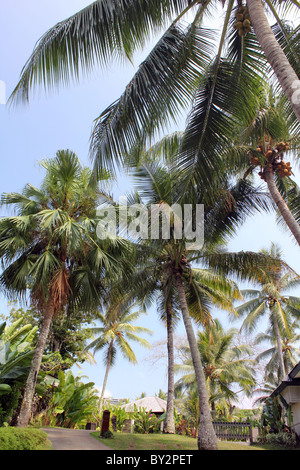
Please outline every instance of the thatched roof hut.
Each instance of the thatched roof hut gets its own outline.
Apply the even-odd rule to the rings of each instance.
[[[160,415],[166,411],[167,403],[166,401],[156,396],[151,396],[153,397],[148,397],[142,398],[130,403],[122,405],[121,408],[125,409],[126,412],[132,412],[135,410],[135,406],[137,410],[141,409],[145,409],[148,412],[152,411],[151,412],[159,416]]]

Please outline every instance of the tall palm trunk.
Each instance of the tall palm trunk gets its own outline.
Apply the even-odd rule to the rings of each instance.
[[[200,355],[198,348],[191,321],[187,304],[184,286],[183,283],[181,273],[177,271],[176,276],[176,282],[180,303],[184,323],[186,331],[194,367],[198,391],[200,415],[199,418],[198,443],[198,450],[217,450],[218,448],[217,439],[212,422],[207,391],[206,387],[205,378]]]
[[[109,345],[109,347],[107,359],[107,364],[104,379],[101,393],[99,407],[99,414],[101,420],[102,406],[103,406],[104,394],[106,387],[108,376],[109,371],[111,363],[112,357],[113,340],[112,340]]]
[[[278,323],[275,318],[273,322],[277,346],[277,350],[279,362],[279,366],[280,374],[281,375],[280,379],[283,380],[285,376],[286,375],[282,349],[281,338]]]
[[[289,101],[294,112],[298,120],[300,121],[300,108],[298,100],[293,100],[293,94],[295,91],[295,87],[299,80],[294,70],[290,64],[286,56],[276,39],[274,34],[269,24],[263,7],[262,0],[247,0],[247,4],[253,28],[259,43],[280,84],[285,95]]]
[[[41,327],[39,336],[32,360],[28,377],[26,383],[22,403],[17,421],[17,426],[24,427],[28,425],[30,417],[35,390],[37,378],[39,372],[43,354],[45,349],[46,343],[49,333],[50,327],[54,312],[54,306],[51,298],[45,310],[45,312]]]
[[[272,163],[267,163],[265,167],[264,172],[269,191],[273,200],[277,206],[281,214],[287,225],[291,231],[300,246],[300,227],[280,193],[275,183],[274,178],[274,172],[273,168]]]
[[[163,432],[166,433],[173,434],[175,433],[174,410],[174,355],[173,332],[173,327],[172,306],[170,302],[168,302],[167,309],[167,339],[168,361],[168,387],[167,402],[166,417],[164,421]]]

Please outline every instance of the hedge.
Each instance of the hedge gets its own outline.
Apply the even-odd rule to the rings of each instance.
[[[46,433],[38,429],[32,428],[1,427],[0,430],[0,450],[44,450],[51,449],[51,444],[49,441]]]

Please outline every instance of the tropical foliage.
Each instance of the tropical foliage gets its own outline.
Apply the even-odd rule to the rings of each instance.
[[[220,418],[222,415],[228,417],[232,411],[232,402],[238,401],[238,393],[242,392],[248,396],[255,384],[255,371],[251,348],[249,346],[238,341],[238,330],[233,328],[226,331],[223,328],[219,320],[215,320],[212,326],[198,332],[198,347],[201,355],[209,398],[212,411]],[[176,364],[176,370],[177,374],[184,374],[176,383],[176,389],[181,390],[190,390],[190,405],[195,382],[193,367],[188,348],[184,346],[184,351],[183,355],[187,359],[181,364]],[[198,406],[195,402],[194,406]]]
[[[266,277],[263,272],[257,284],[262,290],[246,290],[242,292],[245,298],[251,298],[247,302],[241,305],[236,309],[239,315],[247,315],[241,327],[249,331],[253,330],[255,326],[262,316],[268,315],[269,327],[272,332],[272,337],[276,339],[276,351],[277,361],[281,379],[285,376],[288,371],[286,370],[283,357],[283,350],[282,337],[287,339],[292,337],[292,332],[291,328],[294,320],[299,318],[300,310],[300,298],[293,296],[289,296],[285,293],[291,288],[296,288],[299,284],[299,275],[290,269],[283,270],[274,267],[273,271]],[[281,258],[282,254],[278,246],[272,244],[271,248],[269,252],[273,254],[274,258]]]
[[[18,320],[7,327],[5,322],[0,325],[0,425],[10,422],[17,407],[21,396],[21,390],[25,383],[28,373],[33,354],[33,342],[36,336],[36,328],[29,324],[20,327],[22,320]]]
[[[118,240],[111,241],[100,245],[96,232],[96,209],[101,192],[98,183],[91,184],[91,171],[81,166],[78,158],[72,151],[58,151],[55,158],[42,162],[46,174],[40,189],[28,184],[22,193],[2,194],[2,204],[16,208],[17,215],[0,219],[0,253],[3,263],[3,270],[0,276],[0,286],[10,296],[26,297],[29,292],[31,302],[41,311],[43,319],[34,353],[28,378],[19,420],[23,425],[28,423],[37,376],[48,337],[52,320],[56,315],[66,313],[75,308],[85,308],[89,310],[101,304],[103,288],[103,278],[106,272],[118,272],[114,256],[125,248],[126,243]],[[106,174],[102,176],[106,181],[110,176]]]
[[[136,432],[158,432],[163,419],[165,432],[187,432],[189,426],[197,430],[198,449],[218,449],[211,415],[229,418],[238,389],[249,396],[256,384],[255,365],[266,358],[265,390],[278,384],[290,366],[298,360],[300,298],[286,295],[285,290],[299,286],[299,275],[290,268],[275,245],[269,250],[228,252],[225,246],[248,216],[260,211],[278,210],[278,220],[288,227],[300,246],[299,209],[299,189],[294,179],[291,164],[282,160],[292,152],[294,160],[298,157],[300,112],[291,96],[293,85],[299,76],[299,29],[285,22],[286,13],[299,9],[298,2],[287,0],[277,13],[277,2],[253,0],[224,2],[189,0],[98,0],[47,31],[37,43],[11,96],[11,102],[28,101],[31,92],[38,84],[48,89],[81,77],[81,72],[90,72],[96,64],[107,66],[116,58],[129,60],[158,34],[159,39],[133,76],[122,95],[100,113],[93,126],[90,149],[94,169],[82,167],[76,154],[69,150],[59,150],[54,158],[41,162],[45,176],[39,188],[27,183],[22,193],[2,194],[2,205],[15,209],[15,214],[0,219],[1,288],[9,298],[29,300],[31,312],[20,311],[10,325],[0,325],[0,385],[1,423],[15,407],[18,426],[25,426],[39,415],[49,423],[66,427],[84,426],[86,420],[98,420],[99,398],[92,383],[84,383],[68,369],[75,363],[86,360],[88,350],[105,352],[105,370],[100,402],[101,411],[108,374],[119,350],[132,364],[137,362],[131,341],[150,348],[149,342],[137,335],[151,331],[134,323],[154,300],[167,329],[168,369],[167,411],[160,419],[144,411],[134,414]],[[119,166],[128,170],[136,186],[128,198],[129,214],[127,222],[131,222],[138,204],[143,204],[145,219],[137,237],[124,236],[121,230],[113,236],[100,237],[97,207],[113,208],[120,221],[122,206],[115,203],[107,187]],[[241,327],[250,335],[258,320],[267,314],[270,327],[255,339],[275,346],[259,354],[255,364],[250,347],[237,341],[238,331],[234,328],[225,330],[212,313],[214,308],[225,310],[234,318],[247,315]],[[180,369],[186,373],[177,383],[177,393],[185,392],[185,415],[178,417],[175,411],[173,328],[179,318],[183,320],[188,342]],[[278,434],[282,429],[282,416],[277,405],[266,400],[262,416],[262,424]],[[187,112],[184,129],[157,140],[157,136]],[[169,236],[165,236],[163,223],[154,234],[151,224],[155,205],[160,222],[168,221]],[[206,22],[216,9],[223,9],[223,16],[212,24]],[[202,238],[191,243],[190,229],[200,230]],[[203,221],[193,220],[194,212],[203,204]],[[255,288],[239,291],[239,281],[253,284]],[[256,168],[268,189],[256,184]],[[193,207],[184,223],[178,214],[186,214],[187,203]],[[271,13],[276,24],[270,26],[265,12]],[[118,427],[126,416],[118,411]],[[131,312],[135,302],[141,310]],[[267,84],[272,77],[273,89]],[[34,321],[27,324],[28,314]],[[286,418],[291,411],[285,407]]]
[[[105,358],[104,363],[106,367],[102,389],[100,397],[100,413],[107,383],[108,375],[110,368],[115,364],[117,350],[120,350],[123,356],[131,363],[137,363],[136,357],[129,343],[133,341],[146,348],[151,348],[151,345],[144,339],[137,335],[137,333],[143,333],[152,334],[152,330],[133,324],[144,312],[140,311],[131,312],[132,305],[128,306],[122,301],[110,306],[107,310],[105,315],[99,312],[96,313],[95,319],[104,326],[94,327],[90,329],[93,336],[98,336],[91,343],[87,345],[86,349],[93,349],[94,353],[104,349]]]
[[[18,320],[7,327],[5,323],[0,324],[0,395],[12,392],[11,391],[11,384],[17,382],[20,386],[26,379],[33,354],[33,341],[36,335],[37,327],[33,327],[29,324],[19,327],[22,320]]]
[[[46,32],[36,45],[32,54],[23,68],[20,80],[12,94],[12,99],[27,101],[32,89],[41,84],[47,89],[80,77],[81,72],[89,72],[96,64],[109,65],[115,57],[131,60],[135,52],[144,47],[146,41],[153,38],[152,34],[160,31],[161,36],[128,85],[122,96],[101,113],[95,124],[92,146],[98,167],[114,158],[119,160],[134,143],[144,141],[177,116],[184,106],[189,105],[199,85],[203,92],[203,76],[209,68],[209,83],[205,93],[209,104],[199,116],[200,129],[198,133],[200,146],[207,124],[213,130],[217,123],[214,118],[217,113],[222,127],[227,120],[226,113],[218,112],[224,109],[224,104],[231,109],[230,101],[223,101],[224,94],[218,94],[220,77],[223,73],[224,59],[228,64],[227,86],[233,99],[232,104],[243,103],[239,98],[239,90],[255,95],[256,76],[266,73],[266,57],[270,64],[297,117],[297,110],[291,101],[292,81],[297,79],[299,68],[290,32],[271,1],[267,2],[275,22],[275,34],[269,26],[263,6],[252,0],[248,0],[246,6],[231,0],[223,4],[224,14],[220,22],[208,23],[207,19],[220,4],[210,1],[202,4],[195,0],[156,0],[150,3],[140,0],[130,2],[119,0],[109,1],[95,1],[77,13],[62,21]],[[275,50],[288,71],[285,85],[274,58]],[[237,27],[238,14],[248,21],[247,30]],[[280,11],[282,15],[292,8],[297,8],[293,2],[288,2],[288,7]],[[275,35],[282,46],[274,47]],[[273,58],[268,51],[271,44],[273,48]],[[221,25],[221,34],[215,34]],[[235,106],[238,111],[243,108]]]
[[[50,405],[46,412],[49,420],[49,424],[52,424],[63,427],[70,428],[85,426],[87,421],[95,421],[95,412],[98,401],[98,394],[94,387],[95,384],[91,382],[86,383],[81,380],[85,377],[75,376],[73,374],[70,370],[65,372],[61,371],[58,374],[58,379],[50,403]]]

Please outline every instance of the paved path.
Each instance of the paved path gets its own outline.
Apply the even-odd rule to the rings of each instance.
[[[112,450],[101,442],[90,435],[91,431],[87,430],[68,429],[62,428],[40,428],[47,433],[48,437],[52,444],[54,450]]]

